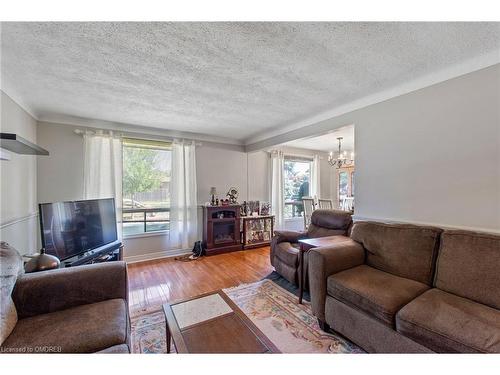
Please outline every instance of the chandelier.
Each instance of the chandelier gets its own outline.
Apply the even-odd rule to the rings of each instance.
[[[328,159],[329,164],[333,167],[340,168],[347,166],[352,166],[354,163],[354,152],[351,152],[350,157],[351,158],[348,158],[346,150],[342,152],[341,146],[341,142],[343,138],[344,137],[339,137],[337,138],[338,142],[338,156],[336,157],[335,158],[332,150],[329,154]]]

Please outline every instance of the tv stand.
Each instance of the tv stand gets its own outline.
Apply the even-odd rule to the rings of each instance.
[[[78,266],[82,265],[115,261],[123,260],[123,244],[120,242],[114,242],[96,249],[88,251],[80,255],[61,261],[61,268]]]

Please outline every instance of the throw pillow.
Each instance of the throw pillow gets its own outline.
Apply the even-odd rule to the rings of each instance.
[[[18,320],[17,313],[11,294],[13,290],[18,276],[24,273],[23,262],[21,255],[15,249],[5,242],[1,242],[0,245],[0,345],[2,345],[5,340],[10,334],[14,328]]]

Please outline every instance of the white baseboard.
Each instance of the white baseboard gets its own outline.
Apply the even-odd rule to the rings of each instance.
[[[125,256],[123,260],[127,263],[133,263],[146,261],[165,258],[175,257],[183,255],[189,254],[193,251],[190,249],[178,249],[174,250],[168,250],[157,252],[142,254],[139,255]]]
[[[353,221],[370,221],[388,223],[397,223],[412,224],[430,226],[453,230],[463,230],[483,232],[490,233],[500,233],[500,230],[491,228],[472,227],[464,226],[456,226],[445,224],[429,222],[424,222],[404,220],[400,219],[384,218],[380,218],[366,217],[358,215],[353,215]]]

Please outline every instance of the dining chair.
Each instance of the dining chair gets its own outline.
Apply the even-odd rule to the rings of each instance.
[[[315,205],[314,198],[310,197],[303,197],[302,200],[304,211],[303,210],[304,220],[304,228],[307,229],[310,223],[312,213],[315,209]]]
[[[353,211],[354,205],[354,197],[344,197],[342,200],[341,209],[345,211]]]
[[[333,201],[330,199],[323,199],[319,198],[318,201],[318,208],[321,209],[333,209]]]

